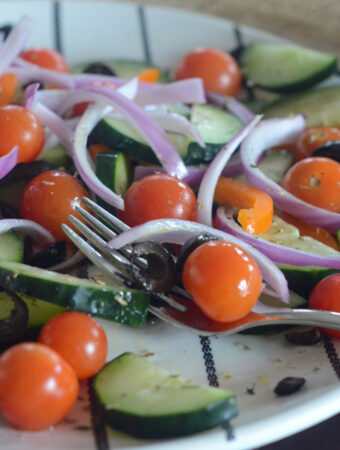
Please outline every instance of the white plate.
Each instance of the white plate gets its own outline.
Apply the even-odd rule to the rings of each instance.
[[[329,339],[322,345],[307,347],[294,347],[286,344],[282,334],[268,337],[237,335],[232,337],[200,338],[162,324],[143,330],[133,329],[101,320],[108,335],[110,359],[125,351],[150,354],[149,359],[173,371],[201,383],[207,383],[231,390],[238,396],[239,416],[231,422],[229,430],[217,429],[187,438],[160,442],[139,441],[105,427],[100,421],[91,421],[91,406],[88,398],[86,385],[82,386],[81,398],[67,420],[52,430],[36,433],[24,433],[9,428],[4,422],[0,422],[0,447],[6,449],[74,449],[137,448],[182,449],[186,448],[235,449],[253,448],[284,437],[320,422],[340,411],[340,364],[337,354],[340,344]],[[244,43],[260,40],[280,42],[277,37],[223,20],[181,11],[150,7],[143,8],[130,4],[71,1],[58,3],[37,1],[0,1],[0,23],[15,23],[24,12],[38,21],[29,45],[54,46],[62,51],[70,63],[109,57],[145,59],[170,70],[184,53],[198,45],[214,46],[229,51],[238,45],[238,28]],[[277,398],[272,388],[285,376],[301,376],[307,378],[306,386],[298,393],[288,398]]]

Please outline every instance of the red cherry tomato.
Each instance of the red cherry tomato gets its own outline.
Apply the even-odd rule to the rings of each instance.
[[[297,162],[298,161],[311,156],[315,149],[329,141],[340,141],[340,129],[336,128],[319,127],[317,128],[310,128],[305,130],[298,139],[295,145],[295,151],[294,151]]]
[[[321,280],[314,288],[311,293],[309,300],[309,308],[313,309],[331,311],[335,312],[340,313],[340,272],[329,276]],[[323,329],[323,331],[330,335],[340,338],[340,331],[329,329]]]
[[[20,56],[23,59],[31,63],[40,67],[52,70],[57,72],[64,73],[70,72],[66,62],[60,53],[55,50],[51,49],[43,48],[34,48],[23,52]]]
[[[83,220],[75,210],[75,206],[80,205],[82,196],[88,196],[86,189],[75,178],[63,171],[48,171],[42,173],[34,178],[26,187],[22,195],[20,206],[20,213],[22,218],[31,220],[37,222],[51,232],[57,240],[67,239],[61,228],[62,223],[68,223],[69,227],[71,225],[68,221],[68,217],[71,213],[80,220]],[[86,206],[82,204],[83,208],[87,209]]]
[[[232,56],[220,50],[211,48],[197,48],[185,56],[180,62],[175,73],[175,79],[178,80],[197,77],[202,78],[205,90],[220,94],[232,96],[236,96],[241,86],[242,80],[240,70],[236,61]]]
[[[340,164],[333,160],[327,158],[317,157],[303,159],[295,164],[286,174],[282,182],[283,188],[299,198],[315,206],[334,212],[340,213]]]
[[[75,403],[78,393],[78,381],[74,371],[65,360],[53,350],[43,345],[35,343],[23,343],[14,346],[3,353],[0,358],[0,412],[10,423],[16,427],[27,430],[39,430],[47,428],[60,422],[70,410]]]
[[[103,329],[96,321],[86,314],[79,312],[72,311],[59,314],[47,322],[40,333],[39,342],[53,348],[57,352],[67,361],[74,370],[79,379],[85,379],[93,375],[101,369],[105,362],[107,354],[107,340],[106,335]]]
[[[165,174],[154,174],[146,177],[132,184],[124,196],[125,210],[120,213],[120,219],[130,226],[138,225],[154,219],[171,218],[189,220],[193,217],[196,207],[196,197],[192,190],[187,184],[175,177]]]
[[[38,117],[31,111],[21,106],[11,105],[0,107],[0,156],[3,156],[8,153],[17,145],[19,146],[19,162],[30,162],[35,159],[43,148],[45,137],[43,126]]]
[[[6,73],[0,77],[0,106],[5,106],[11,104],[13,100],[17,86],[18,83],[16,74]]]
[[[211,241],[201,245],[191,253],[185,262],[182,274],[183,285],[200,309],[210,318],[219,322],[231,322],[240,319],[250,312],[261,292],[262,278],[260,270],[254,260],[245,251],[235,244],[223,241]]]

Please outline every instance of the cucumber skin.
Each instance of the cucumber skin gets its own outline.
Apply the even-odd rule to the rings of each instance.
[[[227,399],[221,400],[212,405],[197,411],[193,412],[169,415],[164,415],[164,417],[146,416],[139,416],[112,409],[108,410],[103,407],[103,415],[107,423],[114,428],[139,438],[148,439],[156,439],[169,438],[189,435],[210,429],[223,424],[238,414],[235,397],[232,395]]]
[[[109,320],[137,327],[145,327],[149,297],[147,293],[140,291],[134,291],[132,296],[131,291],[109,289],[99,285],[97,290],[86,286],[81,286],[65,285],[48,280],[38,280],[26,275],[0,267],[0,286],[4,289],[11,291],[16,292],[50,302],[69,309],[79,311]],[[129,304],[124,307],[114,300],[114,295],[118,295]]]

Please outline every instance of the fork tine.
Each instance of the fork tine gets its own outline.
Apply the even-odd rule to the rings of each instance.
[[[62,228],[65,233],[70,239],[88,258],[94,264],[101,269],[107,274],[113,278],[114,278],[116,282],[122,283],[122,274],[113,270],[112,269],[112,264],[108,263],[103,257],[100,253],[99,253],[89,244],[68,226],[69,225],[62,224]]]
[[[94,216],[77,204],[74,209],[83,217],[86,222],[90,224],[90,226],[106,239],[109,240],[113,239],[113,238],[118,235],[110,229]]]
[[[83,197],[82,200],[85,204],[103,220],[107,224],[119,233],[126,231],[130,229],[130,227],[120,220],[115,216],[111,214],[103,208],[98,205],[93,201],[87,197]]]

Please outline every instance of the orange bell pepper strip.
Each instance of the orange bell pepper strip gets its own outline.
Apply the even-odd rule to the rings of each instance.
[[[93,161],[96,162],[97,156],[100,153],[106,153],[113,152],[113,150],[101,144],[94,144],[88,147],[88,151]]]
[[[283,219],[286,222],[296,227],[299,231],[301,236],[308,236],[313,238],[332,248],[337,251],[340,251],[340,248],[337,242],[331,234],[326,230],[317,226],[304,222],[297,218],[285,213],[280,212],[280,213],[276,212],[276,215]]]
[[[13,102],[14,96],[17,86],[17,78],[16,74],[8,73],[9,74],[5,74],[0,77],[0,106],[5,106],[10,104]]]
[[[155,68],[150,68],[143,71],[138,74],[138,78],[140,82],[151,83],[155,83],[158,81],[159,77],[159,69]]]
[[[249,234],[257,234],[265,231],[269,229],[272,223],[273,211],[273,202],[271,197],[266,193],[257,188],[232,178],[220,177],[215,190],[214,200],[219,203],[226,204],[239,209],[238,217],[237,220]]]

